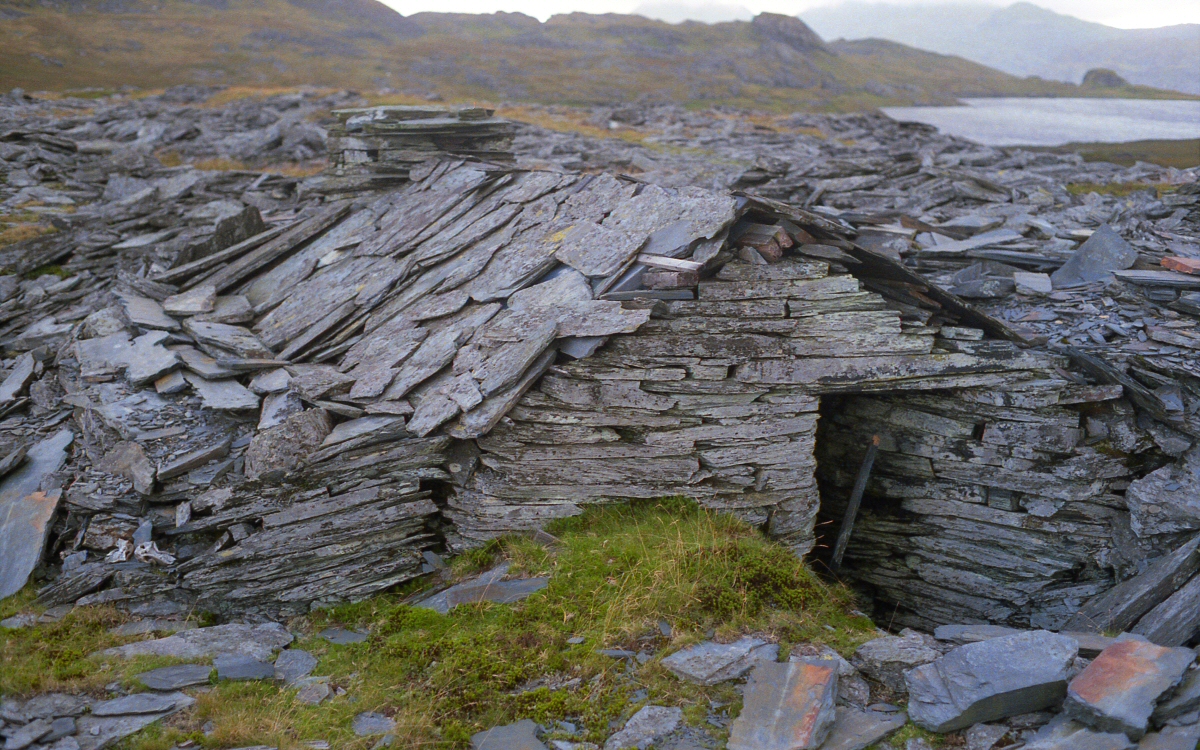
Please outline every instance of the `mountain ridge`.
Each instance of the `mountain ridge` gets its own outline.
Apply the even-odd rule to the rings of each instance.
[[[553,16],[545,22],[516,13],[470,14],[423,13],[403,16],[372,0],[0,0],[0,87],[59,90],[95,87],[114,89],[128,84],[150,90],[180,84],[275,86],[312,85],[387,91],[419,97],[438,96],[457,100],[600,104],[638,100],[702,106],[849,111],[892,105],[948,104],[967,96],[1167,96],[1145,88],[1093,89],[1008,75],[966,60],[891,44],[828,44],[802,21],[789,15],[761,14],[748,22],[670,24],[633,15],[576,13]]]
[[[1119,29],[1057,13],[1028,2],[1020,2],[1001,8],[979,4],[954,3],[908,6],[855,0],[804,12],[800,17],[825,39],[884,38],[937,53],[955,55],[1018,76],[1036,75],[1049,80],[1079,82],[1088,69],[1110,68],[1131,83],[1200,95],[1200,56],[1200,24],[1186,24],[1150,29]]]

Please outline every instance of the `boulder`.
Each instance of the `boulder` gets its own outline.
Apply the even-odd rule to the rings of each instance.
[[[1040,710],[1058,704],[1065,695],[1071,666],[1077,655],[1078,647],[1075,640],[1045,631],[1030,631],[960,646],[939,659],[909,671],[906,676],[910,716],[916,724],[931,731],[948,732],[966,728],[974,724]]]

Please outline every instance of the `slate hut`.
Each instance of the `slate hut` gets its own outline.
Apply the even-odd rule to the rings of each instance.
[[[426,551],[458,552],[504,533],[533,529],[592,503],[681,494],[759,525],[801,555],[812,554],[840,512],[867,444],[878,434],[881,448],[842,574],[870,589],[894,625],[981,622],[1056,628],[1139,560],[1170,548],[1178,536],[1133,539],[1123,497],[1134,471],[1122,456],[1086,445],[1082,416],[1119,428],[1135,417],[1119,385],[1086,382],[1063,357],[1027,350],[1019,336],[890,260],[853,244],[854,229],[836,218],[755,197],[659,187],[608,175],[558,174],[452,160],[414,165],[407,186],[369,200],[329,202],[293,221],[191,261],[163,263],[151,278],[124,278],[115,288],[129,326],[83,328],[59,364],[83,438],[62,503],[69,522],[57,532],[100,554],[66,568],[42,600],[168,601],[239,616],[294,614],[319,604],[363,597],[429,571]],[[166,420],[177,429],[142,453],[126,447],[131,435]],[[116,553],[139,532],[151,537],[136,559]]]

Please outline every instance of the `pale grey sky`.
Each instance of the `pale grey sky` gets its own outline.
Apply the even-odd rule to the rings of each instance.
[[[472,13],[489,13],[497,11],[521,12],[544,20],[554,14],[578,11],[592,13],[630,13],[640,7],[653,8],[653,14],[674,21],[683,16],[705,21],[732,20],[760,12],[774,12],[794,15],[814,7],[837,4],[828,0],[684,0],[677,2],[669,0],[382,0],[405,15],[425,11]],[[1036,0],[1036,4],[1059,13],[1122,28],[1142,28],[1187,23],[1200,23],[1200,0]],[[899,0],[897,4],[922,4],[937,0]],[[1001,6],[1011,2],[990,2],[986,4]]]

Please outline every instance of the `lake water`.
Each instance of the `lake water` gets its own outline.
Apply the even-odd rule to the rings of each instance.
[[[1200,139],[1200,101],[1073,98],[965,98],[965,106],[933,107],[899,107],[883,108],[886,114],[897,120],[920,122],[935,126],[942,132],[992,146],[1028,145],[1035,146],[1056,146],[1068,143],[1107,142],[1113,143],[1155,139]]]

